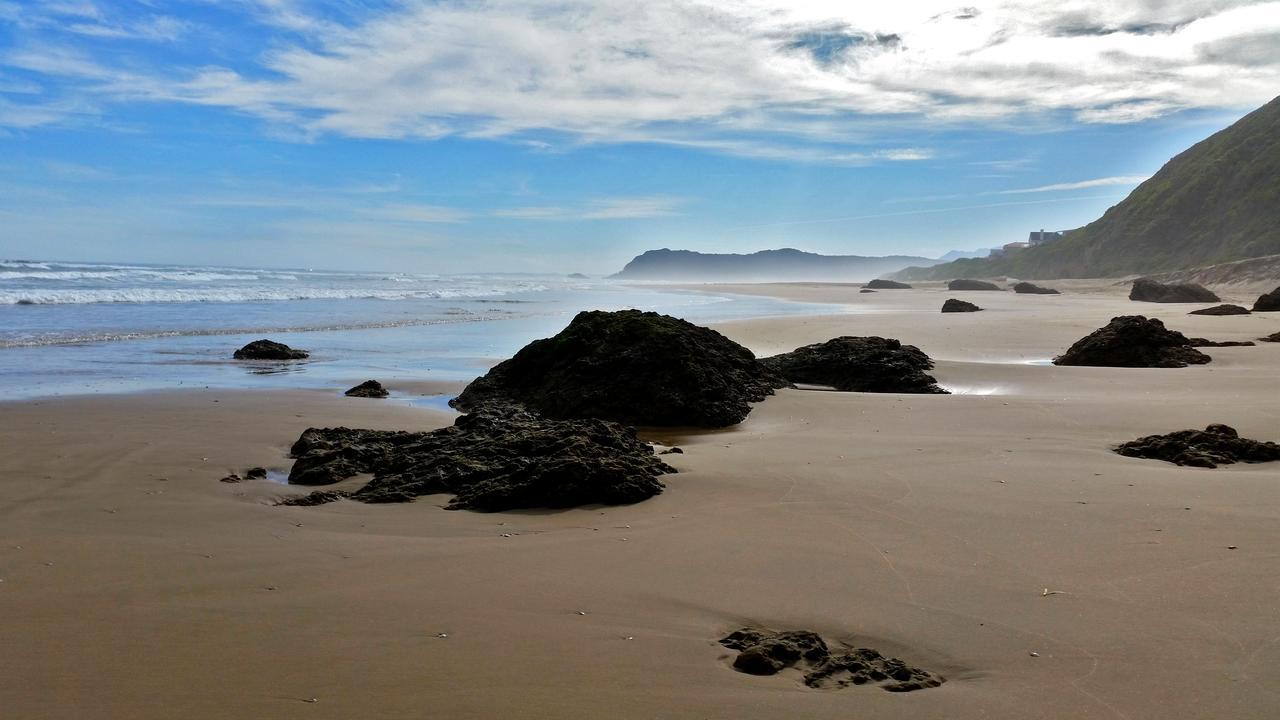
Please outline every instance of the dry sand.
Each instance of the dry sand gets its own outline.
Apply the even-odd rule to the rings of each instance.
[[[1280,467],[1264,465],[1205,470],[1119,457],[1108,446],[1145,434],[1225,422],[1254,438],[1280,437],[1280,344],[1208,349],[1214,363],[1172,371],[1036,366],[1117,313],[1154,313],[1175,329],[1216,339],[1248,339],[1280,330],[1280,316],[1201,317],[1184,315],[1192,306],[1131,304],[1114,289],[1058,296],[957,292],[989,310],[942,316],[938,289],[865,294],[841,286],[773,285],[729,290],[849,303],[854,313],[728,323],[719,329],[763,355],[843,334],[896,336],[938,358],[937,378],[965,395],[873,395],[791,390],[761,403],[741,427],[696,435],[650,434],[684,447],[664,495],[630,507],[494,514],[443,511],[433,497],[409,505],[276,507],[270,501],[299,491],[266,481],[223,485],[218,477],[256,464],[285,469],[287,445],[309,424],[424,429],[451,421],[442,413],[324,393],[194,392],[72,399],[0,405],[0,716],[7,718],[1167,718],[1275,718],[1280,706]],[[810,691],[791,673],[764,679],[734,672],[716,638],[746,623],[808,630],[886,652],[949,678],[943,687],[900,695],[873,688]]]

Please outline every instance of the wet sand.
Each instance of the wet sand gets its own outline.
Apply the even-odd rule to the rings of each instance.
[[[1109,446],[1141,435],[1223,422],[1251,437],[1280,440],[1280,344],[1208,349],[1210,365],[1168,370],[1060,368],[1040,364],[1116,314],[1153,314],[1183,333],[1221,340],[1249,339],[1280,330],[1280,316],[1187,317],[1193,306],[1130,303],[1119,288],[1052,296],[910,290],[864,294],[844,286],[770,285],[703,288],[850,304],[850,313],[726,323],[717,328],[763,355],[844,334],[895,336],[938,359],[935,375],[955,396],[874,395],[788,389],[764,402],[737,428],[707,433],[651,432],[648,437],[682,445],[666,493],[636,506],[495,514],[443,511],[444,496],[407,505],[274,507],[274,499],[301,492],[269,481],[223,484],[218,477],[256,465],[287,470],[286,447],[310,424],[423,429],[451,422],[441,411],[332,393],[195,391],[3,404],[0,411],[0,709],[14,718],[496,718],[1272,718],[1280,705],[1280,468],[1273,464],[1204,470],[1120,457]],[[807,690],[793,671],[765,679],[734,672],[720,636],[751,624],[807,630],[893,655],[948,678],[942,687],[901,694],[870,688]],[[944,315],[936,311],[948,295],[978,302],[983,313]]]

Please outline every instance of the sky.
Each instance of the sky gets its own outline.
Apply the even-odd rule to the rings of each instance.
[[[612,272],[643,250],[664,247],[726,253],[788,246],[826,254],[932,255],[1023,240],[1031,230],[1075,228],[1094,220],[1172,157],[1280,93],[1280,2],[1185,1],[841,2],[740,0],[454,1],[439,0],[0,0],[0,257],[431,272]]]

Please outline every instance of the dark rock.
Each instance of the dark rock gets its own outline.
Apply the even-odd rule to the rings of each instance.
[[[289,506],[310,507],[329,503],[349,497],[350,493],[343,491],[314,491],[308,494],[300,496],[288,498],[277,503],[278,505]]]
[[[257,480],[266,479],[268,474],[267,470],[262,467],[255,467],[247,470],[245,474],[245,478],[251,480]]]
[[[876,290],[864,288],[860,290],[860,293],[865,294],[878,292]]]
[[[1251,313],[1248,309],[1238,305],[1230,304],[1223,304],[1215,306],[1201,309],[1189,312],[1188,315],[1206,315],[1215,316],[1238,315],[1246,315]]]
[[[885,279],[873,279],[865,284],[863,288],[870,289],[910,289],[913,287],[909,284]]]
[[[659,455],[676,454],[684,454],[684,451],[679,447],[672,447],[667,449],[660,452]]]
[[[972,312],[982,311],[982,308],[972,303],[954,298],[949,298],[944,303],[940,312],[947,313]]]
[[[1205,338],[1193,337],[1188,339],[1190,344],[1194,347],[1225,347],[1248,346],[1253,346],[1256,344],[1251,341],[1213,341]]]
[[[1139,316],[1120,316],[1112,319],[1109,324],[1076,342],[1063,354],[1053,359],[1054,365],[1077,366],[1166,368],[1185,367],[1190,364],[1202,364],[1210,362],[1211,358],[1192,347],[1191,341],[1179,332],[1166,329],[1161,320]]]
[[[657,313],[628,310],[614,312],[592,311],[579,313],[567,328],[552,338],[535,341],[467,386],[449,405],[467,412],[490,404],[516,402],[551,418],[600,418],[639,425],[720,427],[741,422],[750,411],[750,403],[758,402],[788,383],[763,366],[750,351],[713,330]]]
[[[586,275],[582,273],[573,272],[575,273],[570,273],[565,277],[572,279],[588,279],[590,278]]]
[[[244,360],[285,360],[304,359],[310,357],[308,352],[291,348],[285,344],[277,343],[266,339],[262,339],[248,343],[234,353],[233,358]]]
[[[1267,342],[1280,342],[1280,332],[1277,332],[1270,335],[1258,338],[1260,341]]]
[[[948,290],[953,291],[1002,291],[1003,289],[997,285],[990,282],[968,279],[956,279],[948,282]]]
[[[1195,303],[1220,302],[1220,298],[1215,294],[1202,286],[1194,283],[1172,284],[1164,284],[1145,278],[1141,278],[1134,281],[1130,292],[1129,299],[1135,301],[1166,303]]]
[[[344,395],[351,397],[372,398],[386,398],[389,394],[387,390],[376,380],[369,380],[346,391]]]
[[[918,668],[911,667],[899,659],[885,657],[877,651],[867,648],[855,648],[833,652],[818,634],[808,631],[775,631],[757,628],[743,628],[720,640],[721,645],[740,652],[733,662],[734,669],[753,675],[773,675],[787,668],[796,667],[804,672],[804,684],[814,688],[835,687],[840,688],[856,685],[874,684],[887,691],[903,692],[939,686],[946,681],[943,677]]]
[[[1255,302],[1252,308],[1253,312],[1273,312],[1280,311],[1280,287],[1268,293],[1261,295]]]
[[[879,337],[856,337],[844,336],[822,343],[805,346],[788,353],[762,359],[764,365],[790,382],[830,386],[840,391],[945,394],[936,384],[935,378],[925,372],[933,367],[931,359],[917,347],[903,344],[898,340]]]
[[[1240,438],[1236,429],[1220,424],[1211,424],[1203,430],[1183,430],[1161,435],[1152,435],[1122,444],[1115,448],[1115,452],[1130,457],[1157,459],[1181,465],[1210,468],[1237,462],[1252,463],[1280,461],[1280,446],[1274,442],[1265,442]]]
[[[220,479],[220,482],[225,483],[240,483],[245,479],[236,473],[232,473]]]
[[[545,507],[558,508],[595,504],[632,504],[662,492],[659,475],[676,471],[656,457],[651,446],[639,440],[633,428],[602,420],[551,420],[518,408],[493,406],[458,418],[453,426],[429,432],[376,431],[341,428],[306,430],[290,450],[296,459],[288,480],[293,485],[326,485],[362,473],[373,473],[374,479],[348,495],[351,499],[371,503],[408,501],[423,495],[450,493],[455,496],[447,508],[487,511]]]
[[[1017,282],[1013,287],[1014,292],[1020,294],[1060,294],[1058,290],[1050,288],[1041,287],[1029,282]]]

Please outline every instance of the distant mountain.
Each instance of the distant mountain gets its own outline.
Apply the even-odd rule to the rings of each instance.
[[[971,251],[955,250],[950,251],[938,258],[938,262],[948,262],[959,259],[978,258],[985,258],[995,249],[991,248],[980,248]]]
[[[939,262],[928,258],[913,256],[866,257],[862,256],[826,256],[788,248],[744,254],[706,254],[692,251],[663,249],[647,251],[630,261],[614,278],[642,280],[697,281],[717,280],[726,281],[838,281],[853,282],[864,281],[914,265],[921,266]]]
[[[1280,98],[1275,99],[1228,127],[1171,159],[1161,170],[1093,223],[1040,246],[1003,252],[989,258],[962,260],[926,268],[914,268],[898,274],[902,279],[941,279],[1003,275],[1025,278],[1103,277],[1167,272],[1280,253]]]

